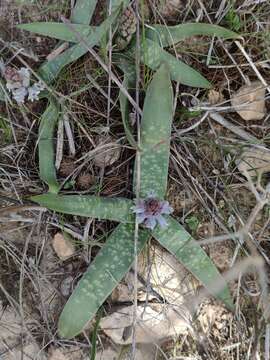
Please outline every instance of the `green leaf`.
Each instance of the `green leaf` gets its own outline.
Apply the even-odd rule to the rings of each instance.
[[[166,192],[167,187],[168,167],[170,147],[170,142],[171,126],[173,114],[173,95],[171,83],[167,68],[163,65],[156,73],[148,87],[144,103],[141,125],[141,142],[140,146],[141,150],[140,167],[140,196],[143,198],[147,196],[150,191],[154,191],[159,198],[163,198]],[[136,181],[136,172],[135,179]]]
[[[174,26],[158,25],[154,25],[150,28],[146,26],[146,37],[151,40],[155,41],[159,46],[163,47],[167,47],[175,44],[184,39],[194,36],[202,35],[215,36],[227,39],[232,38],[236,38],[240,36],[238,34],[230,30],[217,25],[208,24],[202,23],[187,23]]]
[[[32,200],[49,209],[62,213],[95,218],[104,219],[122,222],[130,222],[134,219],[131,208],[133,204],[131,200],[120,198],[108,198],[85,195],[57,195],[48,193],[48,194],[39,195],[31,197]]]
[[[54,141],[54,135],[55,127],[57,123],[59,115],[59,109],[57,105],[54,101],[51,101],[45,112],[42,114],[39,130],[38,151],[39,149],[39,173],[40,177],[49,187],[49,191],[53,193],[57,193],[60,187],[57,181],[55,166]]]
[[[130,104],[126,96],[120,91],[119,96],[120,106],[122,118],[122,120],[125,132],[128,141],[129,141],[130,145],[136,148],[137,144],[133,136],[132,131],[130,124],[129,113],[130,115]],[[123,85],[130,93],[130,90],[135,89],[136,77],[136,73],[134,64],[123,58],[119,59],[118,67],[123,71],[124,75]]]
[[[221,300],[228,308],[233,309],[233,304],[230,293],[224,278],[220,274],[215,266],[209,257],[199,245],[191,236],[177,221],[170,217],[167,217],[168,227],[161,229],[158,225],[152,232],[153,235],[160,244],[170,252],[206,287],[209,292]],[[215,290],[215,284],[224,289],[217,293]]]
[[[70,20],[72,23],[83,24],[89,24],[92,18],[97,2],[97,0],[77,0],[71,14]]]
[[[64,52],[52,60],[47,62],[40,67],[39,73],[43,80],[48,83],[52,82],[63,68],[65,66],[75,61],[88,52],[88,50],[85,45],[81,44],[77,44],[68,49]],[[84,39],[89,47],[90,48],[98,44],[102,38],[106,35],[110,27],[116,19],[119,13],[119,9],[106,19],[100,26],[95,29],[96,30]]]
[[[80,333],[88,321],[92,319],[99,308],[111,293],[130,268],[134,259],[134,224],[121,224],[115,229],[91,264],[66,304],[60,317],[58,326],[60,335],[66,338],[71,338]],[[139,234],[138,249],[138,253],[142,250],[149,236],[147,231],[140,230]]]
[[[112,10],[113,11],[118,8],[122,5],[122,8],[124,8],[128,6],[130,2],[129,0],[111,0],[111,4]]]
[[[61,40],[74,43],[79,43],[78,36],[76,36],[75,32],[79,33],[82,38],[86,38],[99,36],[97,33],[99,27],[92,27],[87,25],[75,24],[71,24],[74,30],[73,32],[67,24],[54,22],[36,22],[34,23],[30,23],[17,25],[18,29],[24,30],[35,33],[40,35],[47,36]]]
[[[0,101],[5,101],[6,96],[5,93],[5,89],[4,84],[0,79]]]
[[[97,337],[99,328],[99,324],[102,317],[103,311],[102,307],[97,313],[96,318],[94,329],[93,328],[91,339],[91,346],[92,344],[91,350],[89,356],[89,360],[95,360],[96,358],[96,353],[98,341]]]
[[[170,73],[171,79],[179,82],[185,85],[194,87],[209,88],[212,86],[202,75],[192,68],[181,61],[177,59],[177,58],[161,48],[157,43],[146,38],[142,47],[142,56],[141,60],[148,66],[155,71],[162,64],[166,64],[167,68],[168,68]]]

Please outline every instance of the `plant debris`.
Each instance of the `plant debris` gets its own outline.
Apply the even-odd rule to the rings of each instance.
[[[248,121],[255,120],[259,120],[263,119],[266,113],[265,100],[265,93],[266,89],[265,88],[260,81],[254,81],[248,85],[244,85],[236,92],[234,94],[231,100],[232,105],[234,109],[244,120]]]

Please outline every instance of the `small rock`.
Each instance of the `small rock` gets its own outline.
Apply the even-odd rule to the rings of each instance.
[[[231,100],[231,103],[236,112],[246,121],[253,120],[262,120],[266,113],[265,100],[265,88],[260,81],[254,81],[249,85],[245,85],[240,88],[233,96]]]
[[[190,294],[195,292],[195,283],[184,267],[170,254],[165,250],[157,246],[151,247],[148,257],[144,252],[138,257],[138,272],[141,278],[145,282],[138,281],[138,300],[142,301],[156,299],[161,300],[161,299],[177,306],[183,306],[185,299],[185,294],[189,293]],[[125,283],[122,283],[117,286],[113,293],[113,300],[116,302],[124,302],[133,301],[134,293],[133,295],[134,274],[131,272],[125,276]],[[147,257],[151,258],[149,266],[147,265]],[[145,284],[148,284],[148,289],[146,288]]]
[[[73,280],[74,280],[72,276],[67,276],[62,282],[60,288],[61,294],[66,297],[71,294],[72,284]]]
[[[100,135],[97,141],[97,147],[100,148],[97,152],[94,157],[94,164],[98,167],[103,168],[107,166],[110,166],[119,159],[121,152],[121,147],[115,142],[111,136],[107,135]]]
[[[53,239],[52,244],[53,248],[58,256],[61,260],[64,260],[71,256],[75,253],[75,248],[71,241],[65,236],[62,233],[58,232],[60,233],[56,233]]]
[[[266,148],[262,148],[250,147],[242,153],[236,161],[237,167],[241,174],[245,176],[246,178],[251,177],[261,177],[263,173],[270,172],[270,150]]]
[[[170,254],[165,250],[157,246],[153,246],[149,250],[148,256],[145,252],[140,255],[138,259],[138,272],[140,276],[140,281],[138,281],[138,300],[141,302],[145,301],[145,304],[139,305],[137,314],[138,322],[136,330],[136,341],[139,343],[153,343],[177,335],[185,333],[189,327],[190,322],[193,310],[187,309],[186,296],[191,297],[195,294],[195,283],[191,277],[181,264]],[[112,340],[118,344],[130,344],[132,340],[132,326],[133,306],[119,307],[117,311],[101,320],[101,327],[104,331]],[[126,275],[124,283],[119,284],[113,294],[113,301],[133,301],[134,293],[133,295],[134,274],[131,272]],[[147,303],[146,301],[155,300],[161,303]],[[151,260],[149,265],[148,258]]]
[[[190,325],[191,318],[190,314],[182,313],[181,308],[174,309],[173,306],[167,305],[166,312],[163,304],[159,304],[144,305],[138,305],[137,310],[136,337],[136,343],[155,343],[173,336],[186,333]],[[132,331],[129,331],[129,336],[126,335],[126,329],[132,329],[133,313],[133,306],[126,306],[128,307],[120,308],[112,314],[100,320],[100,327],[115,343],[124,345],[132,343]]]

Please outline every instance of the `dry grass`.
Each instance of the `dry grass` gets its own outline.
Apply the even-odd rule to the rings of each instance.
[[[243,228],[249,221],[257,202],[246,180],[236,169],[235,159],[247,141],[207,116],[200,124],[200,115],[182,110],[194,107],[194,98],[203,107],[228,107],[223,115],[231,124],[236,125],[269,148],[269,126],[268,115],[261,121],[245,122],[230,107],[229,97],[248,79],[256,81],[258,76],[236,43],[219,41],[211,48],[209,39],[197,38],[181,44],[175,49],[184,60],[205,75],[224,96],[224,100],[214,105],[207,104],[207,91],[174,84],[177,96],[175,100],[176,108],[172,136],[168,197],[175,208],[175,216],[188,228],[190,217],[198,221],[198,227],[188,229],[202,242],[221,271],[230,271],[230,287],[237,306],[233,315],[210,298],[202,303],[194,318],[192,331],[158,345],[155,359],[203,359],[220,360],[269,359],[269,329],[266,305],[268,300],[267,283],[269,261],[269,208],[268,203],[256,214],[243,237],[225,236]],[[75,285],[113,227],[111,223],[33,210],[27,196],[46,191],[46,186],[39,181],[36,148],[39,117],[47,104],[42,100],[37,104],[27,104],[22,107],[7,103],[0,103],[0,301],[2,305],[0,317],[0,344],[2,330],[7,325],[1,321],[7,311],[17,313],[18,336],[0,346],[0,357],[11,359],[13,349],[31,342],[36,343],[46,354],[51,345],[76,350],[70,359],[83,359],[90,347],[88,332],[69,342],[57,337],[56,328],[58,315]],[[111,104],[108,108],[108,75],[91,56],[87,55],[61,73],[55,89],[65,102],[64,107],[68,115],[76,152],[71,156],[69,143],[65,138],[63,161],[58,176],[69,185],[65,192],[131,197],[131,170],[135,154],[126,141],[119,108],[118,96],[119,90],[112,81],[109,87]],[[167,17],[160,12],[156,1],[149,1],[150,15],[156,22],[171,24],[187,21],[217,22],[226,26],[240,26],[237,30],[244,35],[243,47],[266,83],[270,84],[269,62],[270,42],[270,5],[267,1],[245,6],[246,0],[236,1],[230,18],[227,2],[215,1],[189,1]],[[70,1],[49,1],[23,3],[19,6],[12,2],[5,2],[0,9],[0,30],[5,28],[0,45],[0,56],[16,66],[21,66],[20,57],[35,70],[55,46],[55,41],[32,35],[26,36],[14,27],[18,22],[59,20],[60,15],[69,16]],[[95,165],[95,150],[101,133],[108,130],[112,140],[121,145],[120,157],[112,164],[104,169]],[[60,228],[72,236],[77,246],[76,255],[62,263],[51,249],[51,238]],[[263,259],[257,268],[251,260],[248,273],[240,265],[244,259]],[[106,347],[111,342],[100,332],[97,345]],[[101,3],[96,13],[94,22],[99,23],[105,13]],[[151,75],[142,69],[141,86],[145,87]],[[104,308],[109,312],[113,302],[108,300]],[[270,181],[266,173],[263,179],[264,186]],[[117,69],[111,64],[112,71],[117,75]],[[63,169],[65,162],[72,165]]]

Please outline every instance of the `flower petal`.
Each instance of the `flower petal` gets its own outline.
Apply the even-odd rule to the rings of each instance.
[[[27,88],[28,86],[29,88],[30,82],[30,73],[28,69],[23,67],[17,72],[20,74],[20,75],[22,86]]]
[[[164,228],[168,226],[168,224],[166,220],[162,215],[158,215],[156,218],[161,228]]]
[[[25,98],[27,94],[27,92],[26,88],[22,87],[17,89],[12,90],[12,93],[13,97],[17,102],[18,103],[24,103]]]
[[[147,218],[145,214],[137,214],[137,220],[139,224],[143,223],[146,218]]]
[[[171,214],[173,212],[173,208],[170,206],[168,201],[163,201],[162,204],[161,210],[161,214]]]
[[[157,221],[155,216],[150,216],[148,217],[147,218],[145,222],[145,225],[146,227],[151,229],[152,231],[156,225],[156,221]]]
[[[145,208],[140,206],[134,206],[131,208],[133,211],[133,212],[138,214],[141,213],[145,212]]]

